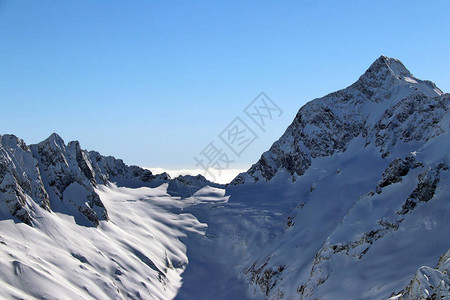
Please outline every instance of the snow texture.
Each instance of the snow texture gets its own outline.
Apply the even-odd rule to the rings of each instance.
[[[139,167],[125,165],[121,160],[82,150],[78,142],[64,143],[56,133],[40,144],[28,146],[14,135],[0,136],[0,277],[2,298],[53,299],[64,297],[72,299],[423,299],[449,299],[450,168],[450,95],[442,92],[431,82],[415,78],[399,60],[382,56],[353,84],[347,88],[310,102],[302,107],[282,137],[246,172],[240,174],[227,186],[213,183],[200,176],[182,176],[172,179],[166,174],[155,175]]]

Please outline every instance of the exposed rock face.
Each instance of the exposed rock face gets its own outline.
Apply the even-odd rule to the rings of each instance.
[[[50,209],[50,205],[49,196],[44,188],[38,164],[29,147],[20,139],[12,135],[4,135],[0,137],[0,200],[0,204],[3,211],[9,212],[20,220],[30,225],[32,217],[33,203],[34,203],[48,210]]]
[[[253,187],[276,186],[287,176],[295,183],[285,186],[286,197],[296,196],[297,207],[287,214],[287,225],[284,232],[268,248],[264,254],[252,257],[242,271],[254,288],[268,299],[314,299],[343,298],[378,299],[382,296],[388,298],[392,291],[399,291],[409,282],[423,262],[433,260],[448,249],[448,202],[450,111],[450,95],[442,92],[431,82],[415,78],[398,60],[382,56],[373,63],[357,82],[345,89],[311,101],[301,108],[292,123],[281,137],[248,171],[237,176],[230,184],[243,185],[242,189]],[[421,267],[408,288],[402,292],[405,299],[447,299],[450,294],[447,269]],[[396,269],[406,270],[396,282],[390,276],[397,273]],[[273,203],[280,201],[274,196]]]
[[[166,173],[158,174],[155,175],[150,171],[137,166],[127,166],[121,159],[117,159],[111,156],[103,156],[94,150],[89,152],[85,152],[85,154],[89,159],[90,163],[95,174],[95,180],[99,183],[116,182],[120,185],[133,186],[142,186],[148,183],[170,180],[170,176]]]
[[[404,142],[425,141],[446,131],[441,122],[444,115],[449,111],[450,96],[445,94],[430,81],[423,81],[414,77],[403,65],[399,60],[382,56],[377,59],[357,82],[347,88],[308,103],[300,109],[292,123],[280,139],[274,143],[270,149],[261,156],[260,160],[245,173],[240,174],[233,180],[231,184],[241,184],[245,182],[269,181],[282,169],[286,170],[292,175],[293,179],[304,174],[311,165],[311,159],[328,156],[345,151],[352,140],[359,136],[366,140],[366,145],[375,144],[383,157],[388,156],[392,147],[400,141]]]
[[[414,278],[412,279],[410,284],[401,293],[396,296],[394,296],[390,299],[413,299],[417,300],[440,299],[450,299],[450,250],[441,256],[441,257],[436,267],[432,268],[427,266],[423,266],[419,268]]]
[[[170,270],[185,268],[188,258],[174,259],[171,245],[165,243],[167,233],[186,236],[177,230],[176,222],[192,224],[190,213],[209,224],[205,234],[188,241],[193,267],[185,278],[187,295],[203,294],[191,289],[203,290],[204,282],[216,281],[214,292],[205,297],[180,295],[181,299],[244,298],[244,293],[229,292],[237,277],[246,279],[258,299],[355,299],[400,299],[446,299],[450,297],[448,237],[450,226],[448,221],[449,201],[450,132],[449,95],[441,92],[433,83],[414,78],[399,61],[381,56],[357,82],[348,88],[313,101],[303,107],[285,133],[249,171],[238,176],[217,201],[215,189],[206,189],[206,194],[198,193],[186,207],[170,206],[171,213],[161,217],[160,202],[167,202],[166,193],[177,197],[169,202],[191,196],[204,186],[221,186],[208,182],[203,176],[180,176],[172,180],[167,174],[153,175],[150,171],[134,166],[127,166],[121,160],[82,150],[78,142],[64,143],[56,133],[40,144],[28,146],[12,135],[0,136],[0,217],[12,217],[31,225],[35,224],[34,215],[37,207],[74,216],[76,223],[91,226],[108,219],[108,213],[98,196],[105,187],[95,189],[96,185],[113,183],[128,187],[155,186],[165,182],[160,195],[145,198],[158,204],[148,210],[131,212],[125,219],[140,215],[140,223],[130,222],[129,243],[122,240],[124,229],[120,227],[113,244],[125,248],[125,260],[116,261],[117,251],[108,252],[113,263],[106,270],[106,281],[96,281],[98,269],[94,269],[93,283],[119,281],[133,268],[132,259],[147,265],[141,275],[160,284],[159,289],[165,291],[171,280]],[[82,252],[70,251],[70,258],[85,265],[104,256],[102,252],[92,251]],[[160,233],[162,251],[146,250],[146,246],[159,240],[148,233],[163,224]],[[14,270],[25,270],[30,267],[18,260],[13,260]],[[144,283],[136,280],[141,274],[134,273],[130,276],[133,288]],[[140,232],[145,242],[137,247],[136,231]],[[129,298],[144,298],[141,294],[126,293],[121,296]],[[446,253],[435,268],[430,268],[442,253]],[[0,248],[14,239],[4,241],[0,235]],[[123,213],[110,210],[111,218]],[[197,204],[196,197],[205,199],[205,203]],[[180,213],[181,218],[174,218],[173,210]],[[147,275],[149,271],[156,276],[151,279]],[[80,250],[85,243],[77,245]]]
[[[385,111],[381,119],[377,122],[373,128],[375,135],[375,143],[381,150],[384,155],[389,154],[389,148],[401,141],[406,143],[415,142],[426,141],[447,131],[442,122],[443,118],[448,112],[450,102],[450,98],[448,94],[437,97],[431,97],[426,95],[420,91],[416,91]]]
[[[90,221],[97,227],[100,220],[107,220],[108,216],[107,212],[99,197],[93,189],[96,185],[95,174],[86,151],[82,151],[78,142],[71,142],[66,146],[61,138],[56,134],[52,134],[48,139],[36,145],[31,146],[33,155],[39,163],[39,167],[45,180],[46,189],[51,196],[51,203],[61,202],[67,205],[72,205]]]
[[[409,196],[405,202],[402,206],[402,210],[398,213],[403,215],[409,212],[415,208],[419,202],[427,202],[432,199],[435,193],[437,186],[437,184],[440,180],[440,173],[442,170],[447,171],[449,170],[448,166],[444,163],[439,163],[437,166],[427,169],[422,173],[418,177],[418,183],[416,187]]]
[[[33,206],[38,205],[46,209],[74,215],[76,220],[80,219],[78,214],[86,218],[91,225],[98,226],[100,220],[108,220],[108,213],[94,188],[99,184],[108,184],[108,182],[115,182],[120,185],[134,186],[151,186],[171,181],[167,173],[154,175],[148,170],[135,166],[126,166],[122,160],[109,156],[105,157],[94,151],[89,152],[80,148],[79,142],[75,141],[65,144],[61,137],[53,133],[49,138],[39,144],[28,146],[20,139],[12,135],[0,135],[0,203],[3,214],[10,214],[28,225],[32,225],[33,215]],[[181,182],[182,187],[187,188],[188,182]],[[80,224],[86,224],[81,219]]]
[[[407,216],[420,205],[433,199],[439,183],[444,175],[448,176],[449,167],[444,163],[439,163],[432,167],[427,167],[410,154],[403,158],[398,157],[392,160],[384,171],[376,187],[376,193],[372,190],[360,197],[339,224],[327,238],[322,246],[315,254],[310,269],[308,279],[300,283],[297,290],[300,299],[315,299],[317,288],[326,283],[334,266],[332,261],[344,261],[356,263],[362,259],[380,239],[399,229]],[[421,267],[400,299],[442,299],[434,297],[450,296],[448,269],[450,265],[449,252],[441,258],[440,264],[435,269],[427,267]],[[278,286],[283,280],[283,270],[289,266],[290,261],[286,261],[283,265],[278,258],[275,263],[270,263],[273,258],[270,254],[262,263],[256,262],[242,272],[248,275],[250,281],[261,289],[268,299],[285,299],[282,297],[274,296],[284,292]],[[389,199],[381,201],[390,202],[390,205],[384,204],[380,215],[376,216],[376,212],[369,218],[373,220],[372,224],[366,220],[364,226],[356,226],[352,225],[355,220],[364,219],[370,216],[361,215],[361,207],[370,207],[384,198],[385,189],[389,187],[401,191],[402,188],[394,186],[401,184],[409,174],[409,179],[414,178],[416,183],[411,192],[406,198],[393,201]],[[351,239],[344,239],[341,227],[347,226],[352,229],[345,235]],[[294,218],[288,216],[288,229],[295,225]],[[412,170],[416,171],[417,176],[411,174]],[[296,228],[300,233],[303,228]],[[447,267],[442,267],[444,261]]]
[[[182,198],[186,198],[192,196],[196,192],[207,185],[213,187],[223,187],[223,185],[210,182],[204,176],[200,175],[193,176],[191,175],[181,175],[171,180],[170,180],[167,191],[171,196],[178,196]]]
[[[247,270],[243,273],[251,275],[251,282],[261,287],[262,290],[265,295],[268,296],[270,291],[276,284],[280,279],[281,274],[284,270],[284,266],[281,265],[274,268],[266,268],[267,262],[259,266],[261,267],[256,268],[256,262]]]
[[[382,179],[379,182],[376,188],[377,193],[381,193],[381,189],[394,183],[401,182],[403,176],[407,175],[410,169],[418,167],[418,166],[423,165],[415,160],[414,156],[410,155],[405,159],[399,158],[394,159],[388,166],[382,175]]]
[[[328,261],[332,258],[338,256],[344,256],[348,259],[359,260],[369,251],[374,243],[388,234],[399,229],[405,218],[405,214],[409,213],[416,208],[419,202],[427,202],[433,198],[437,185],[440,180],[440,171],[448,171],[447,164],[440,163],[434,167],[427,168],[417,176],[417,185],[405,201],[400,211],[390,210],[389,212],[387,207],[383,217],[374,222],[370,229],[353,235],[358,237],[351,241],[346,241],[330,244],[328,241],[316,254],[308,281],[302,288],[301,297],[307,298],[312,296],[316,287],[326,281],[329,275],[327,271],[329,266]],[[406,176],[411,170],[419,167],[423,169],[424,164],[417,161],[412,155],[408,155],[405,159],[397,158],[392,161],[383,173],[382,178],[379,182],[376,188],[378,194],[382,194],[382,188],[398,183],[402,182],[402,178]],[[372,191],[361,197],[360,202],[377,201],[372,198],[377,194]],[[429,273],[435,273],[427,267],[422,267],[416,276],[422,275],[425,279]],[[435,299],[433,298],[418,298],[410,296],[404,299]],[[447,295],[450,293],[447,282]]]

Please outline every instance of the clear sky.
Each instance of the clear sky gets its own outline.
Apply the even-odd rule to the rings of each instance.
[[[415,76],[433,81],[445,92],[450,92],[450,1],[78,1],[4,1],[0,1],[0,134],[13,133],[29,143],[39,142],[55,131],[67,142],[77,139],[84,148],[121,158],[128,164],[174,169],[197,168],[194,158],[212,141],[220,148],[227,149],[218,136],[236,117],[241,117],[259,136],[239,157],[230,157],[234,161],[229,168],[248,168],[284,131],[305,102],[350,85],[382,54],[400,59]],[[264,133],[248,120],[243,110],[263,90],[284,113],[268,124]]]

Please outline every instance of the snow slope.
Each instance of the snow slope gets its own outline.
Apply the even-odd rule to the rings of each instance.
[[[206,227],[192,215],[182,211],[184,206],[213,201],[226,201],[218,185],[210,182],[201,176],[182,176],[172,179],[166,174],[153,175],[150,171],[134,166],[128,166],[113,157],[105,157],[96,152],[82,150],[78,142],[65,143],[57,134],[52,134],[48,139],[36,145],[27,146],[23,141],[12,135],[0,135],[0,251],[1,263],[0,280],[3,288],[0,294],[1,298],[34,298],[59,299],[63,296],[70,299],[173,299],[181,285],[181,275],[187,264],[186,247],[180,240],[187,232],[203,235]]]
[[[185,245],[179,239],[189,233],[203,235],[207,224],[202,224],[191,214],[180,212],[181,199],[167,194],[167,183],[155,188],[145,188],[131,189],[110,184],[108,186],[100,185],[96,190],[109,213],[109,221],[100,222],[99,228],[76,225],[72,217],[63,214],[50,212],[38,207],[34,208],[36,213],[34,227],[8,220],[1,221],[0,245],[1,283],[0,297],[6,299],[14,298],[79,299],[172,299],[181,285],[181,275],[188,262]]]
[[[415,78],[399,60],[381,56],[354,84],[345,89],[312,101],[301,108],[293,122],[286,131],[248,172],[239,175],[232,183],[236,185],[234,193],[239,193],[239,184],[244,186],[260,182],[270,185],[279,174],[284,174],[292,184],[283,193],[298,204],[286,216],[286,230],[266,245],[260,254],[252,254],[253,263],[245,270],[257,293],[270,299],[287,299],[291,297],[305,299],[384,299],[404,289],[419,267],[435,265],[439,259],[450,247],[450,191],[449,187],[450,143],[450,96],[445,94],[432,83]],[[230,203],[234,199],[231,192]]]
[[[379,150],[383,157],[388,156],[392,147],[399,142],[410,142],[426,140],[447,131],[446,123],[441,123],[442,117],[448,113],[449,95],[441,92],[433,83],[415,78],[398,60],[381,56],[370,67],[355,83],[347,88],[309,102],[300,109],[294,120],[280,139],[273,144],[269,151],[265,152],[257,163],[252,166],[246,173],[241,174],[234,179],[232,184],[239,184],[245,182],[268,181],[281,169],[287,170],[292,174],[293,180],[304,174],[311,164],[313,159],[328,156],[346,151],[351,141],[358,136],[364,138],[366,146],[374,144]],[[404,78],[414,78],[414,83]]]
[[[184,208],[195,215],[200,221],[208,224],[205,236],[190,237],[186,242],[190,261],[183,276],[183,284],[176,299],[386,299],[393,295],[398,295],[410,282],[420,266],[436,266],[440,256],[449,249],[450,211],[449,171],[441,165],[442,160],[450,164],[448,152],[450,145],[447,133],[412,155],[402,160],[408,167],[408,173],[398,171],[398,160],[385,161],[374,147],[364,147],[364,139],[357,139],[349,145],[348,151],[333,157],[327,157],[314,160],[308,171],[295,182],[291,182],[291,173],[282,170],[269,182],[249,183],[227,187],[228,202],[205,211],[203,205]],[[209,288],[203,288],[207,280]]]
[[[221,265],[234,266],[238,278],[244,277],[253,286],[245,291],[248,297],[275,299],[385,299],[400,293],[409,283],[420,266],[433,266],[450,247],[450,192],[449,188],[450,144],[450,96],[441,92],[432,82],[416,79],[399,60],[380,56],[356,83],[345,89],[312,101],[302,107],[284,135],[245,173],[238,175],[227,189],[229,203],[214,214],[237,216],[227,221],[197,215],[208,224],[208,231],[215,232],[216,245],[221,245],[215,257],[230,257]],[[192,287],[188,299],[193,299],[204,293]],[[227,290],[227,284],[222,282],[222,290]],[[227,299],[225,291],[220,297]]]
[[[415,78],[398,59],[380,56],[354,84],[347,88],[310,102],[302,107],[282,137],[246,172],[239,175],[227,187],[209,182],[201,176],[182,176],[172,179],[166,174],[157,175],[135,166],[126,166],[121,160],[82,150],[77,142],[66,144],[56,135],[37,145],[28,146],[18,138],[8,135],[0,136],[0,281],[3,287],[0,296],[4,298],[58,298],[62,296],[72,299],[412,299],[449,298],[448,258],[450,229],[450,94],[445,94],[432,83]]]

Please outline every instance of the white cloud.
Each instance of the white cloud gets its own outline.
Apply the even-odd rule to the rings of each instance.
[[[168,173],[172,178],[174,178],[180,175],[196,175],[200,174],[204,176],[209,180],[215,182],[224,184],[229,182],[236,177],[239,173],[247,171],[246,169],[231,169],[221,170],[210,168],[206,173],[204,169],[175,169],[153,168],[145,168],[153,172],[151,173],[158,174],[164,172]]]

